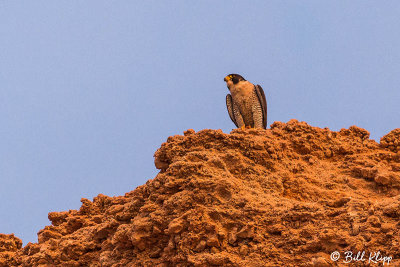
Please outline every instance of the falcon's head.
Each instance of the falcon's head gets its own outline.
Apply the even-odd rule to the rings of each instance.
[[[224,81],[227,83],[228,89],[230,85],[234,84],[234,85],[240,82],[241,81],[246,81],[241,75],[237,74],[231,74],[227,75],[224,79]]]

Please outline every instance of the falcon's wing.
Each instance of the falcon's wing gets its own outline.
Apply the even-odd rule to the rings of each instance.
[[[230,94],[227,94],[226,99],[226,103],[228,112],[231,119],[234,123],[236,126],[237,128],[238,126],[238,125],[235,119],[234,112],[234,107],[232,97]]]
[[[261,86],[260,85],[256,85],[255,88],[256,93],[259,101],[261,105],[263,117],[263,126],[265,130],[267,126],[267,103],[265,95],[263,90]]]

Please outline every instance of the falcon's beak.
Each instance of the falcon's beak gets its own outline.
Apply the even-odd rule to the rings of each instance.
[[[229,75],[228,77],[227,75],[224,79],[225,82],[228,82],[230,79]]]

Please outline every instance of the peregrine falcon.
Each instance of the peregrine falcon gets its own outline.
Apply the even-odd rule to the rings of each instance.
[[[230,74],[224,78],[224,79],[230,92],[226,97],[226,103],[228,112],[231,119],[238,128],[244,129],[245,127],[266,129],[267,123],[267,103],[263,89],[260,85],[255,85],[244,79],[241,75],[235,74]]]

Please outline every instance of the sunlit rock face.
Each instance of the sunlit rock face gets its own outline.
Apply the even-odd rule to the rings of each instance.
[[[310,126],[303,122],[292,120],[287,123],[275,122],[269,130],[251,129],[235,129],[228,135],[219,130],[185,131],[183,135],[171,136],[155,154],[155,167],[161,170],[156,177],[123,196],[113,197],[99,195],[92,200],[82,199],[81,209],[62,212],[53,212],[48,215],[52,225],[44,227],[38,234],[38,243],[29,243],[23,248],[21,240],[11,235],[0,235],[0,266],[228,266],[328,266],[332,264],[331,254],[337,250],[343,258],[346,251],[367,253],[380,251],[381,255],[392,257],[391,264],[400,263],[400,194],[400,175],[399,128],[384,136],[379,144],[369,138],[368,131],[354,126],[337,132]]]

